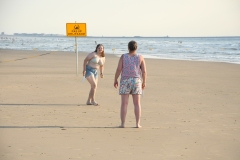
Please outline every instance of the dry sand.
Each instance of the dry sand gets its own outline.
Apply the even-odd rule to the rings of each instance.
[[[146,59],[148,75],[146,90],[142,102],[142,113],[141,124],[143,128],[139,129],[133,128],[135,124],[133,105],[131,99],[128,109],[126,129],[116,128],[120,123],[119,113],[120,107],[120,97],[117,90],[113,86],[114,74],[119,58],[113,55],[107,55],[104,76],[104,80],[100,78],[96,98],[101,106],[89,106],[85,105],[90,87],[88,82],[81,83],[82,62],[87,53],[79,53],[79,77],[76,76],[76,62],[75,54],[71,52],[50,52],[28,51],[0,50],[0,75],[0,160],[39,160],[98,159],[129,159],[174,160],[178,159],[197,160],[209,159],[214,160],[239,160],[240,156],[240,65],[224,63],[163,60]],[[39,55],[45,53],[52,53],[47,55],[15,61],[4,62]]]

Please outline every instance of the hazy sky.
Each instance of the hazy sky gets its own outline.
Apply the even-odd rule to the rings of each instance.
[[[66,23],[71,22],[87,23],[88,36],[167,36],[240,36],[240,0],[67,0],[0,0],[0,32],[5,32],[5,34],[22,33],[41,33],[66,34]]]

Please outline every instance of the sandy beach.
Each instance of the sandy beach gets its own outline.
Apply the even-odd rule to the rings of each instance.
[[[87,53],[79,53],[79,75],[76,77],[76,55],[72,52],[25,51],[11,50],[0,50],[0,160],[47,160],[88,159],[101,160],[112,159],[116,160],[121,159],[138,160],[142,159],[159,160],[174,160],[178,159],[191,160],[239,160],[240,152],[240,65],[227,63],[167,60],[146,59],[148,75],[147,84],[142,101],[142,111],[141,124],[143,128],[139,129],[133,128],[135,124],[133,105],[130,99],[125,129],[117,128],[120,124],[120,97],[117,90],[113,87],[113,80],[119,58],[115,55],[107,54],[104,75],[104,79],[100,79],[97,91],[96,98],[100,106],[89,106],[85,105],[90,87],[87,81],[82,84],[82,63]]]

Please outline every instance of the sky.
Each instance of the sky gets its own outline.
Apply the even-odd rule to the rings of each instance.
[[[66,23],[76,22],[87,24],[87,36],[163,36],[178,37],[233,36],[240,36],[240,0],[67,0],[0,0],[0,32],[5,32],[5,34],[22,33],[35,33],[58,34],[62,34],[66,35]]]

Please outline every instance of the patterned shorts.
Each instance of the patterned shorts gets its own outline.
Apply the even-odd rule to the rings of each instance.
[[[122,80],[121,78],[119,92],[120,95],[125,94],[142,94],[142,80],[139,78],[123,78]]]

